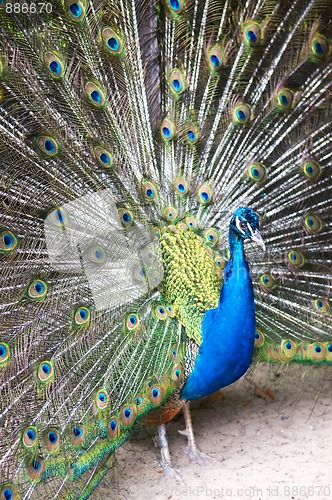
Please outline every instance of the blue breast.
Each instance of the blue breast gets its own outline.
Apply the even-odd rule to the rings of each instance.
[[[243,248],[243,242],[238,241],[233,249],[232,258],[225,270],[224,284],[222,288],[218,307],[207,311],[204,316],[202,326],[202,340],[196,360],[194,368],[183,387],[181,393],[183,399],[196,399],[207,395],[234,382],[244,374],[250,365],[253,353],[255,334],[255,310],[253,289],[248,265],[245,259]]]

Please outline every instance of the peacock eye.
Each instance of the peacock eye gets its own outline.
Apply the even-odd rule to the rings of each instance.
[[[242,230],[246,230],[247,226],[247,223],[242,221],[240,223],[240,227]]]

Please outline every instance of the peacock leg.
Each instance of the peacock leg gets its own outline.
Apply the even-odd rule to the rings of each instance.
[[[197,463],[202,466],[204,466],[207,459],[214,460],[214,458],[209,456],[205,454],[199,450],[196,444],[191,417],[190,410],[189,402],[186,402],[183,407],[183,412],[185,420],[186,429],[178,432],[181,434],[186,436],[188,440],[188,444],[183,449],[184,453],[189,457],[190,461]]]
[[[158,435],[155,440],[155,446],[160,447],[161,455],[161,465],[163,469],[164,475],[167,477],[172,477],[181,483],[183,483],[182,475],[181,475],[180,471],[173,467],[171,463],[171,458],[167,439],[166,428],[165,424],[161,424],[163,425],[158,426]]]

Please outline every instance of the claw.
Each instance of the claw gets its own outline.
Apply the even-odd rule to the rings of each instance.
[[[212,460],[216,460],[216,459],[202,452],[195,446],[189,446],[189,443],[187,446],[183,447],[183,452],[187,455],[191,462],[197,463],[202,467],[206,465],[206,461]]]
[[[183,485],[185,484],[183,480],[181,472],[170,464],[168,463],[161,463],[161,464],[163,471],[163,475],[168,478],[174,478],[179,484]]]

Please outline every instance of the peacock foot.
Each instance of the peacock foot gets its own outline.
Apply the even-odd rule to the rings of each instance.
[[[195,440],[191,418],[190,411],[189,402],[186,402],[183,407],[183,412],[186,425],[186,429],[182,431],[177,431],[181,434],[187,437],[189,443],[183,449],[184,453],[188,456],[191,462],[195,462],[202,466],[205,466],[207,460],[215,460],[214,458],[207,455],[200,451],[197,446]]]
[[[191,462],[196,463],[203,467],[210,460],[215,460],[214,458],[200,451],[198,447],[188,439],[188,443],[187,446],[183,447],[183,452],[187,455]],[[186,429],[182,431],[177,431],[182,435],[189,437],[188,436],[187,430]]]
[[[165,462],[164,464],[161,460],[161,466],[163,470],[163,475],[168,478],[173,478],[179,483],[184,486],[184,483],[181,472],[170,464],[170,463]]]
[[[161,424],[163,425],[158,426],[158,436],[156,436],[154,440],[155,446],[160,448],[161,455],[161,459],[160,464],[163,470],[163,474],[165,477],[172,478],[176,479],[181,485],[184,485],[184,481],[183,481],[181,472],[179,470],[172,466],[170,453],[167,439],[166,430],[165,424]]]

